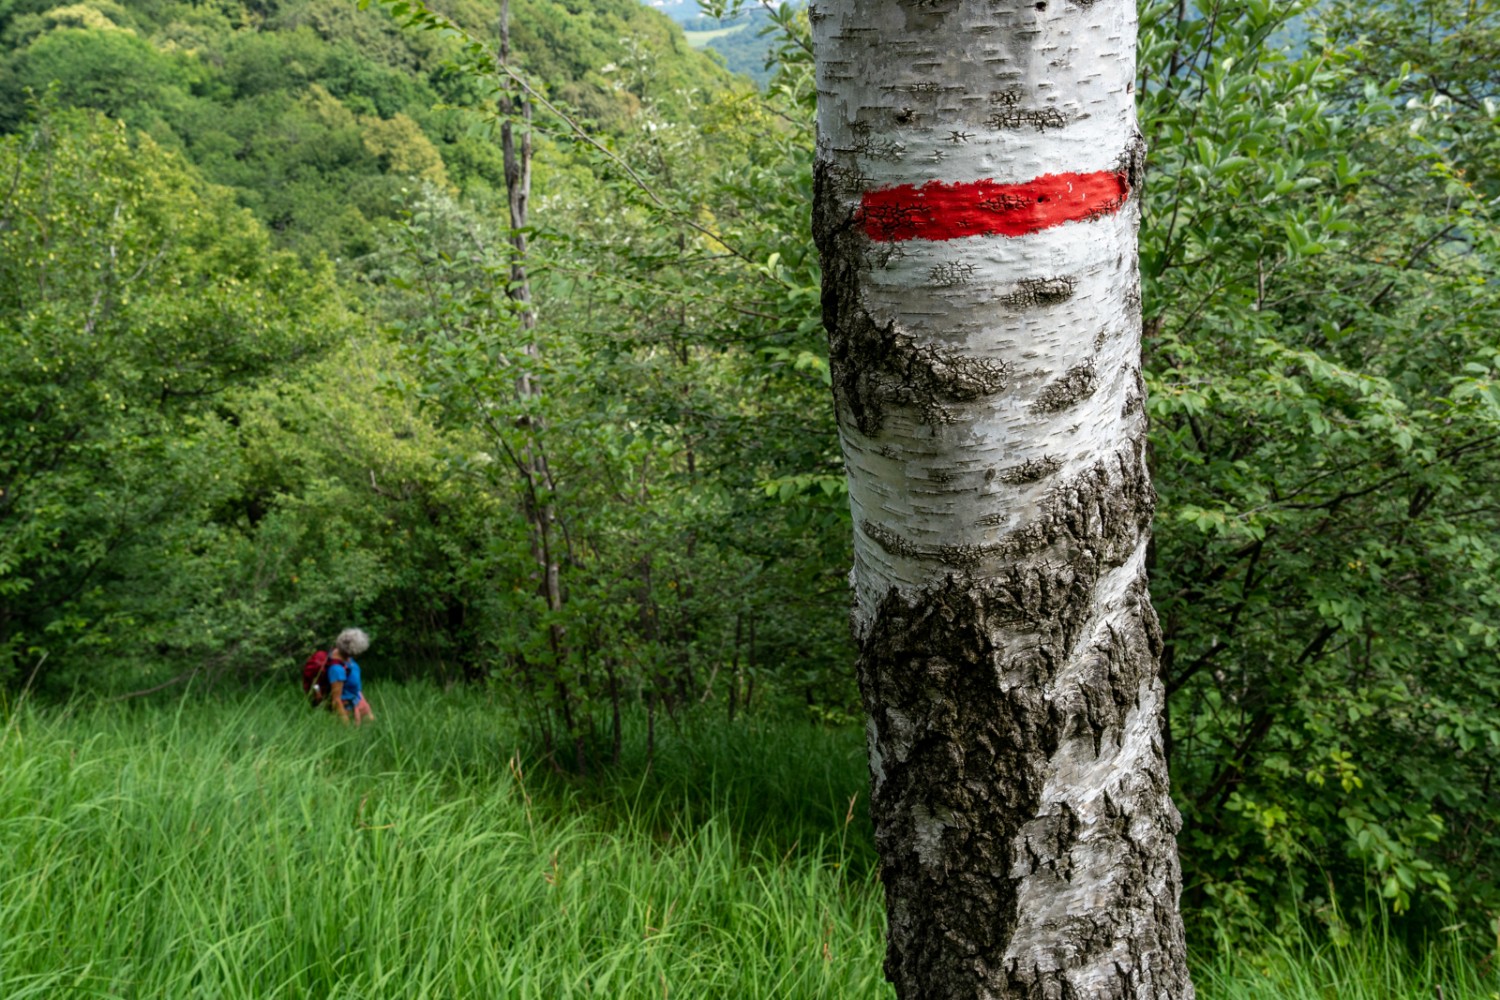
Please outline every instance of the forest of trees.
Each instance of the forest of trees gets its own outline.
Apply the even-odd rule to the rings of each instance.
[[[511,75],[494,72],[491,5],[456,0],[441,7],[467,34],[415,29],[349,0],[0,1],[0,686],[55,697],[289,681],[300,656],[348,623],[370,630],[369,671],[383,678],[485,686],[530,727],[560,768],[595,773],[619,757],[621,715],[784,713],[833,728],[860,722],[848,625],[851,533],[811,230],[814,91],[805,12],[787,6],[768,19],[775,71],[763,89],[689,46],[676,24],[632,0],[514,0]],[[1377,9],[1344,0],[1143,0],[1138,98],[1149,158],[1140,246],[1151,473],[1159,498],[1148,571],[1157,613],[1190,935],[1206,936],[1296,912],[1338,938],[1382,909],[1420,926],[1500,932],[1500,283],[1495,209],[1500,198],[1500,25],[1493,0],[1396,0]],[[537,94],[528,260],[536,323],[523,322],[515,299],[498,108],[519,77]],[[561,603],[549,603],[532,525],[543,508],[553,524]]]

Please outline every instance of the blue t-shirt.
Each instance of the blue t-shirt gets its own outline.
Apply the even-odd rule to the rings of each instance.
[[[347,705],[352,707],[358,703],[362,694],[360,668],[356,661],[351,659],[341,664],[330,662],[328,669],[328,677],[330,685],[343,681],[343,686],[341,700]]]

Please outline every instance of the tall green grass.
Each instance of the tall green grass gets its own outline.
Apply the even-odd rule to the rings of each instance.
[[[883,916],[867,826],[860,736],[801,724],[696,720],[658,727],[656,759],[646,768],[640,731],[627,733],[625,764],[610,776],[585,780],[554,775],[527,754],[519,729],[481,695],[413,688],[376,691],[376,724],[347,730],[283,692],[235,699],[192,698],[167,706],[75,704],[66,708],[0,709],[0,997],[458,997],[795,998],[892,996],[881,975]],[[1432,997],[1441,981],[1445,1000],[1495,1000],[1499,995],[1460,961],[1413,963],[1401,955],[1275,945],[1200,964],[1200,995],[1216,1000]]]
[[[822,831],[820,849],[772,855],[736,834],[730,811],[688,810],[677,820],[665,791],[591,805],[557,781],[537,782],[515,755],[516,743],[480,700],[388,688],[377,697],[378,723],[361,730],[345,729],[287,699],[185,702],[172,710],[75,706],[64,712],[23,709],[5,722],[0,742],[0,997],[146,997],[830,997],[886,995],[880,976],[881,904],[867,877],[851,880],[839,860],[839,828]]]
[[[1200,997],[1216,1000],[1500,1000],[1500,976],[1456,944],[1416,950],[1376,928],[1367,928],[1347,944],[1338,946],[1312,939],[1304,930],[1293,930],[1288,938],[1268,937],[1213,960],[1195,964],[1194,975]]]

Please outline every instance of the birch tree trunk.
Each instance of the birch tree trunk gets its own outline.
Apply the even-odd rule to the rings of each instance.
[[[902,998],[1191,998],[1178,905],[1180,877],[1162,736],[1163,690],[1157,674],[1160,634],[1147,592],[1145,557],[1154,499],[1146,464],[1136,236],[1143,147],[1133,112],[1135,4],[1121,0],[817,0],[811,7],[820,100],[814,227],[824,267],[823,307],[855,528],[853,628],[860,647],[858,673],[868,720],[872,805],[890,925],[886,973]]]

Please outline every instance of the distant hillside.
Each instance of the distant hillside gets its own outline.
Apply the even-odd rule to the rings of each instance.
[[[688,44],[718,53],[729,70],[749,77],[762,87],[768,82],[771,74],[766,65],[771,42],[761,31],[770,23],[769,13],[762,7],[752,7],[737,17],[719,20],[703,16],[693,16],[682,21]]]
[[[351,0],[164,0],[126,5],[110,0],[57,5],[54,0],[0,0],[0,133],[13,131],[26,119],[31,93],[56,104],[97,109],[149,133],[163,146],[183,152],[212,181],[233,188],[240,202],[258,215],[284,247],[345,257],[363,254],[372,244],[374,223],[396,210],[402,189],[417,180],[472,193],[504,187],[500,152],[492,140],[473,134],[471,116],[441,106],[477,106],[483,101],[477,83],[450,66],[455,44],[434,34],[401,30],[381,10],[360,11]],[[632,0],[514,0],[512,41],[518,60],[557,97],[604,132],[622,130],[647,98],[671,115],[687,93],[729,85],[731,78],[714,61],[692,50],[676,23]],[[474,0],[457,0],[444,6],[457,21],[482,34],[493,28],[494,6]]]

